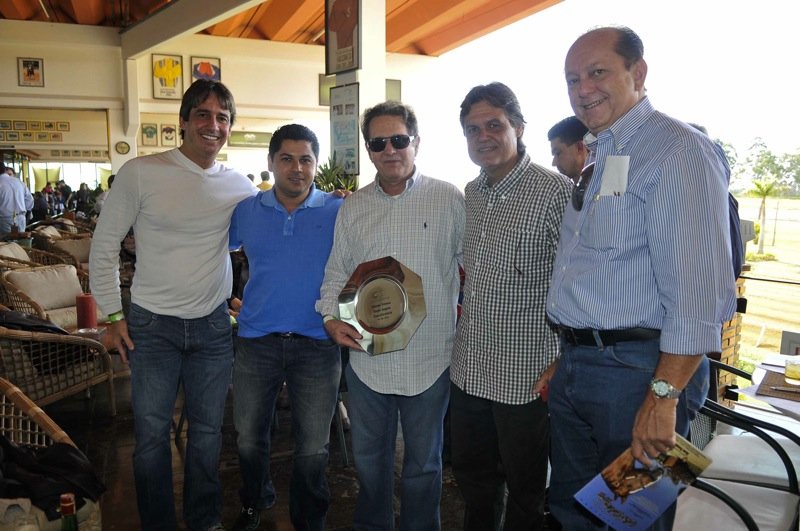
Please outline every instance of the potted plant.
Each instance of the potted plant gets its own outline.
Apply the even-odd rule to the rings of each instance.
[[[337,162],[335,151],[324,164],[319,166],[315,178],[315,183],[317,188],[326,192],[330,192],[338,189],[343,190],[355,191],[358,186],[357,176],[345,173],[343,166]]]

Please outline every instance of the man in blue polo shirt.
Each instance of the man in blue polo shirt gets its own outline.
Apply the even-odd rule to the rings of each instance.
[[[243,247],[249,261],[250,277],[244,291],[243,305],[238,316],[239,328],[234,369],[234,415],[243,485],[240,494],[243,507],[233,531],[259,528],[261,511],[274,506],[276,495],[270,476],[270,432],[276,399],[283,382],[287,382],[292,411],[292,432],[294,436],[294,457],[289,499],[291,521],[296,529],[323,531],[329,502],[329,492],[325,475],[328,458],[329,431],[336,403],[341,370],[339,347],[328,337],[320,315],[315,309],[333,239],[335,221],[342,199],[333,194],[320,192],[313,185],[319,153],[319,143],[314,133],[303,125],[291,124],[278,129],[270,140],[268,165],[276,180],[273,188],[241,202],[233,213],[230,231],[230,248]]]

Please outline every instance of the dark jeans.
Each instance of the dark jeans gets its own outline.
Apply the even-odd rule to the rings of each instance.
[[[132,402],[136,443],[133,459],[138,506],[142,530],[175,530],[177,525],[174,504],[170,432],[178,387],[183,382],[188,426],[183,482],[184,490],[183,512],[188,530],[204,530],[221,521],[222,493],[218,472],[224,406],[230,384],[233,353],[230,319],[224,303],[208,316],[194,320],[155,314],[132,303],[127,319],[128,330],[136,348],[129,352],[131,371]]]
[[[660,356],[659,339],[648,341],[632,341],[605,348],[563,345],[563,353],[557,370],[550,383],[549,404],[551,414],[552,438],[550,505],[553,514],[565,529],[571,531],[607,529],[605,525],[583,508],[574,498],[574,494],[619,455],[630,446],[635,417],[644,399]],[[708,363],[705,358],[682,394],[677,405],[675,430],[683,436],[687,435],[690,421],[705,399],[709,384]],[[654,523],[652,530],[671,530],[675,504]]]
[[[465,500],[465,531],[485,531],[494,529],[497,515],[495,502],[504,482],[509,486],[504,529],[508,531],[541,529],[544,523],[544,506],[549,444],[549,424],[546,404],[540,399],[521,405],[502,404],[467,394],[452,384],[450,405],[453,473]]]
[[[289,501],[291,521],[297,531],[313,530],[323,531],[330,497],[326,476],[330,427],[336,404],[341,372],[339,347],[333,341],[299,337],[286,337],[273,334],[257,338],[238,338],[234,371],[234,420],[238,436],[237,440],[243,485],[239,495],[244,506],[263,509],[272,505],[276,496],[270,475],[270,435],[276,399],[283,383],[287,382],[290,402],[294,452]]]

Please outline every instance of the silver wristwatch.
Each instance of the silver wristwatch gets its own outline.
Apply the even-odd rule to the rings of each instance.
[[[666,380],[653,378],[650,383],[650,387],[656,397],[660,399],[678,399],[682,391],[676,388]]]

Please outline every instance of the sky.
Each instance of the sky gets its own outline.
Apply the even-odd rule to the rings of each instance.
[[[424,172],[462,186],[477,175],[477,169],[466,156],[466,145],[458,123],[458,105],[472,86],[501,80],[516,92],[527,122],[524,140],[534,161],[549,167],[551,159],[546,132],[557,121],[573,113],[567,97],[563,71],[565,53],[577,37],[593,27],[611,24],[630,26],[643,40],[648,71],[645,87],[654,107],[676,118],[706,125],[711,136],[733,145],[742,158],[757,136],[762,138],[774,153],[800,152],[800,135],[796,132],[800,111],[793,90],[800,88],[798,26],[800,3],[795,0],[764,0],[757,2],[714,0],[568,0],[442,55],[438,67],[447,91],[432,91],[424,106],[446,109],[446,116],[418,112],[422,142],[418,162]]]

